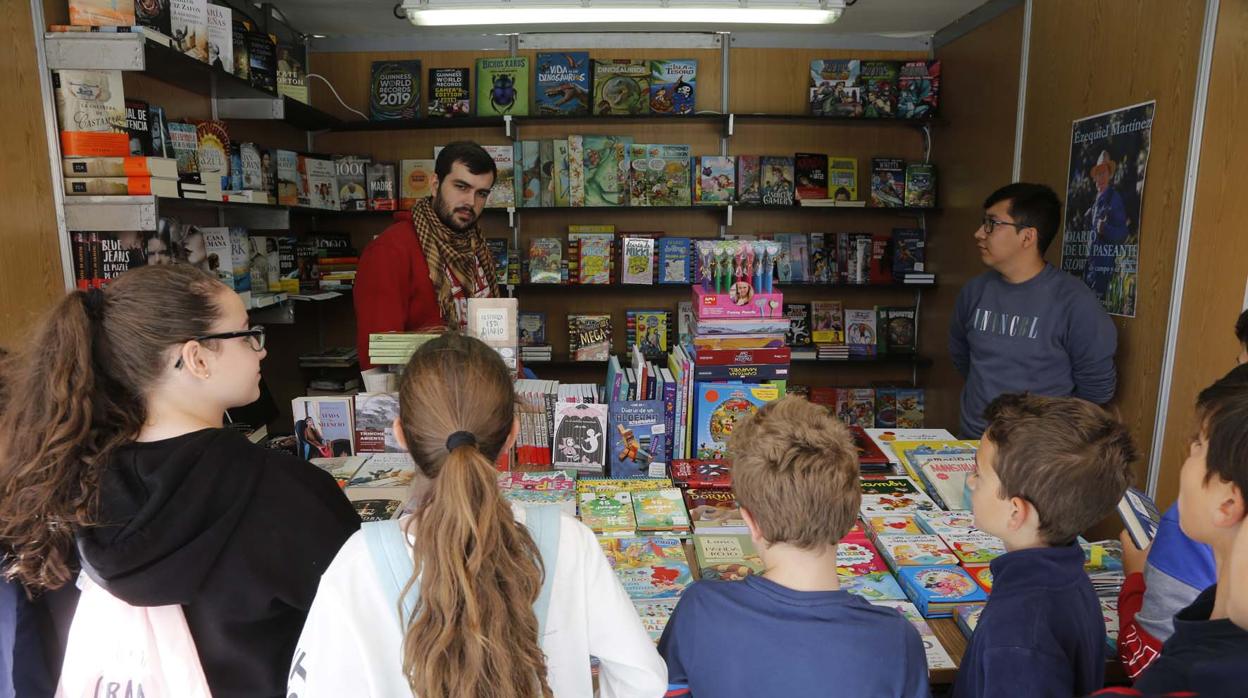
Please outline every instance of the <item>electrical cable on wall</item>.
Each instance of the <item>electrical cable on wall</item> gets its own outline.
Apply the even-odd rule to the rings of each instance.
[[[330,81],[321,75],[313,73],[308,73],[305,78],[318,78],[327,85],[333,95],[342,107],[366,120],[369,118],[367,115],[347,105],[342,99]]]

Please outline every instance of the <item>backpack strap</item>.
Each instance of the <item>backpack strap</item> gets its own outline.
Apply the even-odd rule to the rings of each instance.
[[[390,601],[392,608],[397,608],[403,587],[411,577],[413,565],[410,549],[399,520],[365,522],[361,526],[383,593]],[[418,585],[414,585],[403,599],[402,614],[399,619],[401,628],[413,615],[418,593]]]
[[[392,607],[397,607],[401,591],[411,577],[413,565],[410,549],[399,520],[362,523],[361,527],[384,595],[389,599]],[[525,507],[525,524],[538,547],[545,572],[541,588],[533,609],[539,623],[539,638],[544,634],[555,570],[557,565],[560,536],[560,507],[553,505]],[[403,614],[399,619],[401,627],[413,616],[416,602],[419,596],[419,585],[414,585],[403,599]]]

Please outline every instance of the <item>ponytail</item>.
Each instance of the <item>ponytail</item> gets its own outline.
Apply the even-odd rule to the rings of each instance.
[[[77,566],[73,530],[93,523],[101,474],[116,448],[135,439],[147,417],[143,393],[163,372],[163,353],[175,343],[205,333],[217,316],[212,295],[221,284],[190,266],[144,267],[124,274],[104,290],[76,291],[65,296],[37,327],[26,347],[6,359],[0,373],[3,395],[0,405],[0,546],[10,555],[4,574],[34,590],[55,589],[70,581]]]
[[[403,670],[414,693],[421,696],[524,698],[553,695],[547,681],[545,659],[538,636],[539,624],[532,607],[540,592],[544,573],[538,548],[525,527],[515,521],[511,507],[498,491],[494,461],[507,441],[514,415],[514,393],[508,372],[495,352],[477,340],[452,334],[425,343],[409,363],[401,389],[401,421],[408,446],[420,469],[433,481],[407,528],[413,539],[414,574],[407,587],[419,584],[420,595],[404,635]]]

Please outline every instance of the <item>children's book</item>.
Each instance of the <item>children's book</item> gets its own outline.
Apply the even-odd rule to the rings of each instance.
[[[898,388],[896,397],[897,413],[896,424],[899,429],[918,430],[924,427],[925,404],[923,388]]]
[[[654,252],[655,240],[651,238],[622,238],[621,246],[622,262],[621,283],[626,284],[653,285],[654,281]]]
[[[898,573],[898,581],[902,588],[925,618],[950,617],[957,605],[969,603],[984,602],[987,598],[982,589],[961,568],[954,566],[919,566],[900,569]]]
[[[647,633],[654,642],[658,642],[679,599],[671,598],[658,598],[654,599],[634,600],[633,602],[643,626]]]
[[[605,487],[578,493],[580,520],[597,535],[618,537],[634,535],[636,526],[631,493],[626,490]]]
[[[967,565],[986,564],[1006,553],[1003,541],[995,536],[981,531],[961,533],[950,533],[941,537],[962,563]]]
[[[941,448],[926,445],[922,445],[903,452],[909,464],[919,475],[927,491],[937,503],[947,510],[970,510],[970,494],[966,479],[976,471],[976,449],[963,447]]]
[[[470,68],[431,68],[428,72],[428,99],[426,107],[427,115],[433,118],[445,118],[466,117],[471,115],[471,87]]]
[[[642,534],[653,534],[657,533],[679,535],[689,534],[690,528],[690,517],[685,508],[680,489],[673,487],[642,491],[633,492],[633,502],[638,532]]]
[[[507,208],[516,206],[517,174],[514,145],[485,145],[481,147],[492,157],[496,167],[496,177],[486,203],[486,208]]]
[[[650,60],[649,99],[650,112],[654,114],[677,115],[693,114],[695,110],[697,73],[697,59],[692,59]]]
[[[549,139],[539,140],[538,153],[539,181],[541,191],[539,198],[540,206],[545,207],[555,207],[555,188],[557,173],[554,161],[554,141]]]
[[[575,403],[559,402],[555,408],[554,466],[597,472],[601,472],[606,463],[608,415],[607,405],[600,403]]]
[[[857,163],[856,158],[840,157],[829,157],[828,181],[829,197],[837,201],[856,201],[858,192]]]
[[[576,282],[580,284],[597,285],[605,285],[611,283],[612,253],[614,242],[614,232],[594,233],[569,231],[569,244],[575,242],[579,245],[576,263]],[[571,267],[568,274],[571,275]]]
[[[546,316],[544,312],[523,311],[518,313],[519,346],[541,346],[547,344],[546,337]]]
[[[922,163],[911,163],[905,167],[905,190],[904,197],[906,207],[930,208],[935,206],[935,197],[936,177],[933,165]]]
[[[940,87],[940,60],[910,61],[902,64],[898,81],[898,98],[897,117],[911,119],[933,118],[938,110]]]
[[[567,139],[567,154],[565,159],[568,171],[568,206],[577,207],[586,206],[585,154],[584,137],[577,134],[570,134]]]
[[[751,574],[761,574],[764,569],[763,563],[754,546],[749,535],[700,534],[694,536],[695,555],[702,580],[722,580],[726,581],[739,580]]]
[[[904,205],[905,183],[905,165],[903,160],[895,158],[872,158],[871,185],[871,196],[870,205],[874,207],[900,207]]]
[[[515,184],[516,190],[515,205],[519,207],[542,207],[542,188],[539,152],[540,148],[539,141],[532,140],[516,141],[513,147],[515,166]]]
[[[762,203],[761,162],[760,156],[754,155],[738,155],[736,159],[736,197],[737,203],[745,205],[757,205]]]
[[[889,600],[903,601],[907,598],[893,575],[886,571],[876,571],[855,575],[848,575],[838,574],[840,589],[870,601]]]
[[[905,567],[914,566],[957,565],[959,560],[939,536],[924,534],[881,534],[876,537],[880,552],[891,569],[896,570]]]
[[[956,441],[955,437],[945,429],[922,429],[877,428],[865,430],[868,435],[884,453],[890,462],[900,464],[899,454],[894,451],[894,445],[900,442],[910,444],[912,448],[926,441]]]
[[[538,115],[588,115],[590,110],[591,91],[589,52],[553,52],[549,53],[538,53],[536,59],[535,92],[534,99]]]
[[[654,537],[634,537],[630,538],[604,539],[599,541],[610,564],[631,599],[677,598],[692,581],[689,565],[681,541],[676,538]]]
[[[887,515],[869,516],[864,518],[865,523],[874,534],[921,534],[925,533],[916,520],[918,515],[904,515]]]
[[[642,490],[654,490],[674,486],[670,478],[627,479],[605,478],[582,478],[577,481],[577,493],[592,492],[601,490],[634,492]]]
[[[964,568],[987,594],[991,594],[993,581],[990,565],[984,564],[982,565],[964,565]]]
[[[834,414],[846,425],[860,430],[874,425],[874,390],[868,388],[864,389],[852,388],[839,388],[837,392],[837,400],[834,409]],[[863,431],[860,436],[864,442],[864,447],[875,447]],[[888,459],[879,452],[879,460],[886,464]]]
[[[784,309],[790,323],[790,328],[786,335],[786,344],[791,347],[804,347],[810,345],[812,341],[811,323],[812,303],[784,303]]]
[[[696,427],[694,432],[696,455],[700,460],[711,460],[722,459],[726,452],[728,440],[736,426],[756,413],[763,405],[780,397],[779,389],[774,385],[753,385],[737,382],[721,383],[695,383]]]
[[[918,488],[913,480],[908,477],[864,477],[860,482],[862,493],[861,511],[863,515],[910,513],[938,511],[938,507],[930,498]]]
[[[670,311],[660,310],[628,310],[627,314],[628,334],[628,346],[630,350],[635,346],[639,349],[644,357],[651,359],[656,359],[666,354],[669,348],[668,340],[671,322]]]
[[[658,269],[659,277],[658,284],[691,284],[691,271],[692,255],[691,240],[686,237],[664,237],[659,239],[659,265]]]
[[[811,114],[820,116],[859,117],[863,115],[863,90],[860,75],[860,61],[856,59],[849,60],[839,59],[817,59],[811,61],[810,90],[810,100]]]
[[[788,157],[763,156],[760,161],[761,197],[761,204],[766,205],[791,206],[794,202],[794,158]]]
[[[813,325],[812,338],[815,343],[839,344],[845,344],[845,319],[843,307],[841,301],[812,301],[811,308]]]
[[[674,206],[688,206],[693,204],[693,188],[691,167],[690,146],[682,144],[640,144],[632,143],[628,150],[627,204],[633,206],[657,207]]]
[[[894,228],[892,232],[893,244],[892,273],[895,281],[904,281],[908,274],[917,273],[925,273],[925,233],[922,229]]]
[[[562,266],[563,244],[559,238],[535,238],[530,242],[529,257],[529,267],[530,283],[539,284],[539,283],[558,284],[562,282]]]
[[[610,403],[610,446],[609,473],[612,478],[631,478],[662,477],[666,472],[664,460],[666,432],[663,400],[630,400]]]
[[[581,205],[591,207],[605,206],[610,207],[627,205],[627,182],[629,147],[633,140],[631,136],[615,136],[585,135],[580,140],[583,145],[583,171],[584,201]]]
[[[861,75],[865,90],[864,116],[870,118],[892,118],[896,116],[898,97],[898,82],[900,63],[895,61],[863,61],[861,65]]]
[[[736,164],[733,156],[699,156],[696,162],[694,203],[703,204],[725,205],[733,202],[736,194]]]
[[[530,99],[529,88],[530,82],[529,58],[522,56],[499,58],[476,58],[476,108],[478,116],[490,116],[503,115],[528,116]]]
[[[878,347],[877,329],[876,324],[877,317],[875,309],[845,309],[845,334],[850,356],[865,357],[873,357],[877,355]]]
[[[670,471],[673,481],[679,486],[687,489],[698,490],[731,490],[731,466],[725,461],[707,461],[678,459],[673,461],[670,467]]]
[[[1138,548],[1142,549],[1148,546],[1155,536],[1162,516],[1154,501],[1143,492],[1135,487],[1129,487],[1119,503],[1117,509],[1127,531]]]
[[[561,470],[521,472],[503,472],[498,474],[498,486],[503,497],[509,501],[525,505],[557,505],[564,512],[572,516],[576,516],[576,481],[574,472]]]
[[[572,314],[568,316],[569,322],[569,351],[573,361],[606,361],[610,358],[611,346],[611,316],[604,314]]]
[[[509,241],[504,238],[486,238],[485,241],[494,263],[495,274],[498,285],[501,286],[508,284],[508,270],[510,259]]]
[[[552,166],[553,206],[560,207],[567,207],[571,205],[570,200],[569,182],[570,172],[570,159],[568,139],[555,139],[553,143]],[[583,166],[579,169],[583,172]]]
[[[650,110],[650,93],[649,89],[651,70],[648,61],[636,59],[593,60],[593,113],[599,115],[630,115],[647,114]]]
[[[839,542],[837,546],[836,558],[838,575],[849,576],[885,571],[887,567],[882,557],[867,537],[860,535],[856,536],[852,534]]]
[[[924,646],[926,657],[926,663],[929,670],[944,669],[956,669],[957,665],[949,655],[942,644],[913,603],[906,601],[894,601],[883,600],[871,602],[875,605],[893,607],[918,630]]]
[[[968,510],[957,510],[953,511],[931,511],[918,513],[914,517],[917,524],[922,528],[923,532],[944,537],[948,535],[961,535],[979,530],[974,526],[974,517],[972,512]]]
[[[891,355],[913,355],[916,350],[916,321],[917,311],[915,307],[893,307],[879,309],[879,329],[878,334],[880,342],[878,348],[882,354]]]
[[[967,639],[969,640],[977,626],[984,607],[984,604],[965,604],[954,607],[953,616],[957,625]]]
[[[685,500],[694,530],[696,534],[713,533],[743,534],[748,532],[732,491],[719,489],[690,489],[685,491]]]
[[[796,200],[811,199],[827,199],[829,194],[828,187],[828,158],[827,154],[809,153],[796,153],[795,158],[795,196]]]

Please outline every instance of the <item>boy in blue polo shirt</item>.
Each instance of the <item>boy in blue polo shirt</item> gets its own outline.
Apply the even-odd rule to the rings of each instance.
[[[857,452],[848,429],[825,409],[796,396],[765,405],[755,416],[735,427],[727,448],[733,469],[733,489],[766,571],[739,581],[699,581],[686,589],[660,639],[659,650],[669,666],[669,696],[715,698],[843,695],[882,698],[925,698],[929,695],[924,647],[916,629],[892,608],[875,606],[839,588],[836,566],[837,543],[852,527],[860,505]]]
[[[977,454],[977,471],[970,480],[975,526],[1004,540],[1007,553],[992,562],[993,590],[961,662],[953,693],[954,698],[1080,696],[1102,687],[1107,648],[1101,607],[1085,570],[1083,550],[1075,541],[1079,533],[1111,514],[1129,485],[1136,453],[1127,430],[1097,406],[1079,399],[1010,394],[997,398],[987,409],[988,426]]]

